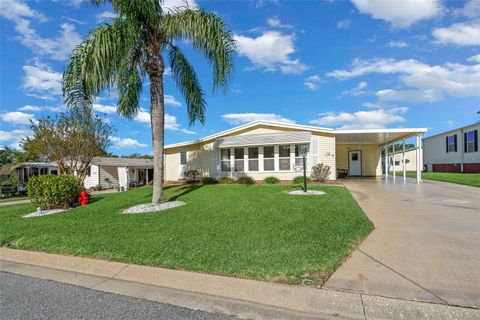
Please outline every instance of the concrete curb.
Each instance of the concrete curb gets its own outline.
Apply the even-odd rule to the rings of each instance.
[[[285,285],[199,273],[151,267],[62,255],[0,248],[0,271],[62,282],[93,289],[177,305],[193,309],[234,315],[247,319],[380,319],[392,319],[401,316],[411,319],[480,319],[480,310],[420,302],[371,296],[363,294]]]

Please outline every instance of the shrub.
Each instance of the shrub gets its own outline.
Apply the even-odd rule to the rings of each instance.
[[[240,176],[237,180],[236,182],[239,184],[251,185],[255,184],[255,180],[252,177],[248,176],[244,175],[246,176]]]
[[[235,179],[234,179],[230,177],[222,177],[218,179],[218,183],[221,184],[231,184],[235,183]]]
[[[322,182],[322,183],[327,181],[331,173],[331,167],[322,163],[320,163],[312,167],[312,172],[311,174],[313,181]]]
[[[280,183],[280,182],[279,178],[278,178],[274,176],[269,176],[265,178],[264,177],[264,182],[267,184],[276,184]]]
[[[210,176],[205,176],[200,178],[202,184],[214,184],[218,183],[217,179],[214,178]]]
[[[78,180],[74,176],[66,175],[42,175],[37,177],[31,177],[27,184],[27,188],[28,194],[35,206],[44,210],[48,209],[61,208],[66,209],[74,204],[81,190],[81,186]]]
[[[94,190],[99,191],[103,190],[103,188],[101,184],[99,184],[95,186],[94,189]]]
[[[296,184],[302,184],[303,186],[304,181],[304,177],[302,176],[297,176],[293,179],[293,183]],[[309,177],[307,177],[307,183],[311,182],[311,178]]]
[[[193,169],[185,172],[185,177],[187,182],[192,182],[197,181],[199,175],[200,175],[199,171]]]

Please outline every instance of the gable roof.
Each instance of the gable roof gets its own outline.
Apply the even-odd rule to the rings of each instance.
[[[130,158],[114,157],[96,157],[92,159],[91,165],[107,166],[130,167],[153,167],[153,160],[149,159]]]
[[[281,122],[277,122],[260,120],[252,122],[222,131],[218,133],[211,135],[195,140],[167,145],[163,148],[167,149],[171,148],[184,146],[192,144],[200,143],[218,138],[247,129],[262,125],[269,126],[291,129],[295,129],[314,132],[333,133],[334,129],[303,125],[293,124]]]

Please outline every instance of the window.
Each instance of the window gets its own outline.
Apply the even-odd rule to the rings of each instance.
[[[352,153],[352,161],[358,161],[358,153]]]
[[[48,174],[48,168],[40,168],[40,175],[44,175]]]
[[[265,146],[263,151],[264,157],[264,171],[273,171],[275,170],[274,161],[274,147],[272,146]]]
[[[224,172],[230,172],[231,165],[230,164],[230,149],[221,149],[221,171]]]
[[[91,167],[90,165],[87,169],[87,176],[89,176],[90,178],[91,174]]]
[[[249,147],[248,150],[248,171],[257,171],[259,170],[258,153],[258,147]]]
[[[237,172],[243,172],[244,170],[244,148],[235,148],[234,151],[234,156],[235,160],[234,165],[234,171]]]
[[[187,163],[187,155],[185,151],[181,152],[180,153],[180,164],[182,165],[186,165]]]
[[[50,174],[54,175],[58,175],[58,170],[51,170]]]
[[[399,166],[400,165],[400,161],[395,161],[395,166]]]
[[[306,144],[298,144],[296,145],[295,146],[295,164],[296,168],[303,170],[303,155],[305,155],[306,156],[308,152],[308,145]]]
[[[457,135],[455,134],[456,135],[448,136],[446,138],[446,151],[447,153],[452,152],[456,152],[457,150]]]
[[[464,135],[464,148],[465,152],[477,152],[478,150],[478,131],[476,130],[472,130],[474,131],[465,132]]]
[[[290,170],[290,145],[280,145],[279,148],[279,170]]]

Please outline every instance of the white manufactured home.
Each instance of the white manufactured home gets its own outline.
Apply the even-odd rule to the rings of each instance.
[[[173,144],[165,146],[165,179],[170,182],[184,179],[186,170],[197,170],[202,175],[215,177],[248,175],[257,180],[261,180],[268,176],[275,176],[282,180],[291,180],[302,173],[302,155],[306,154],[307,164],[306,168],[308,175],[315,164],[322,163],[331,167],[332,172],[329,178],[333,180],[340,176],[359,177],[389,175],[382,168],[386,167],[386,158],[382,156],[382,149],[386,151],[389,145],[397,143],[405,143],[405,139],[416,137],[418,146],[421,136],[428,130],[424,128],[341,130],[311,126],[263,121],[257,121],[214,134],[198,140]],[[419,164],[416,168],[419,183],[421,179],[421,166]],[[419,151],[416,156],[420,158]]]
[[[476,123],[435,135],[423,139],[424,151],[424,164],[426,171],[433,172],[453,172],[476,173],[480,173],[480,152],[478,146],[479,142],[478,133],[480,130],[480,121]]]

